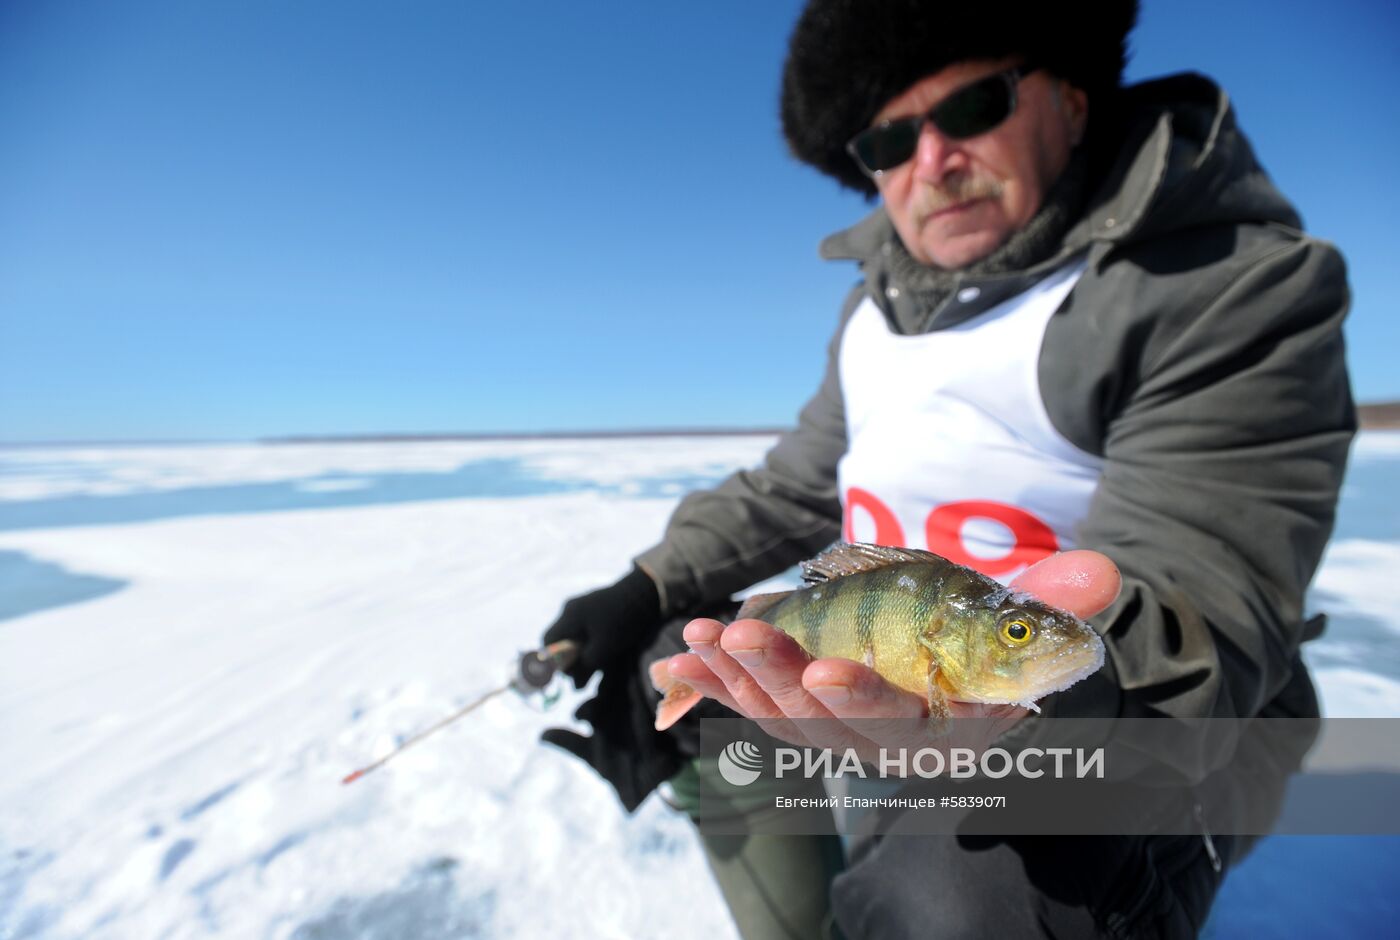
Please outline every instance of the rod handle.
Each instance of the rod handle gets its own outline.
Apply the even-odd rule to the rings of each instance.
[[[518,679],[521,685],[532,690],[545,688],[557,672],[568,669],[577,659],[578,645],[570,640],[562,640],[537,650],[527,651],[521,654],[518,666]]]

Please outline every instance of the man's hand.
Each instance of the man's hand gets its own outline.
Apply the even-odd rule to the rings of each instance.
[[[564,728],[545,729],[541,739],[581,758],[612,784],[629,813],[661,782],[672,776],[684,763],[675,742],[652,728],[651,698],[637,661],[642,651],[654,638],[662,622],[658,589],[647,573],[636,567],[616,584],[567,601],[558,619],[543,636],[542,645],[569,639],[578,645],[578,657],[566,672],[581,688],[598,669],[603,671],[594,696],[578,707],[574,718],[590,723],[594,732],[589,736]]]
[[[948,736],[935,739],[928,733],[926,697],[890,684],[874,670],[854,661],[835,658],[812,660],[792,638],[760,620],[739,620],[726,627],[717,620],[699,619],[688,623],[683,636],[693,652],[672,657],[667,663],[670,675],[758,723],[768,734],[797,745],[838,749],[853,748],[863,760],[873,762],[882,748],[969,747],[978,753],[1028,713],[1021,706],[949,702],[954,720]],[[1028,568],[1011,586],[1085,619],[1112,604],[1121,587],[1121,576],[1112,561],[1100,553],[1080,550],[1053,555]],[[987,719],[963,723],[960,718]]]
[[[565,672],[574,680],[576,687],[583,688],[595,671],[613,665],[630,654],[634,654],[653,639],[662,619],[658,589],[650,577],[639,568],[634,568],[628,575],[612,585],[571,599],[566,602],[559,616],[543,635],[541,646],[565,640],[573,641],[578,647],[576,658]],[[619,668],[630,669],[635,664],[627,663]]]

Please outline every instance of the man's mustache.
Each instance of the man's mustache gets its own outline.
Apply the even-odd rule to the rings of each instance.
[[[996,180],[977,179],[967,176],[953,176],[938,184],[925,184],[916,192],[913,207],[915,217],[921,221],[936,213],[963,203],[985,198],[1000,198],[1003,186]]]

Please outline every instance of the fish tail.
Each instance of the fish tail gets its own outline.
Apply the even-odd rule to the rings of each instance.
[[[663,659],[649,665],[649,676],[654,687],[664,695],[657,708],[654,728],[662,732],[673,725],[704,697],[700,693],[685,683],[669,675],[666,667],[667,661]]]

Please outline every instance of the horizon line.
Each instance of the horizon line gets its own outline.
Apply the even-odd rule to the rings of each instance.
[[[0,441],[0,448],[103,447],[240,444],[275,446],[304,444],[375,443],[458,441],[595,439],[630,438],[756,436],[769,436],[783,433],[788,427],[683,427],[672,428],[592,429],[573,430],[452,432],[380,432],[333,434],[298,434],[237,438],[136,438]]]
[[[240,444],[279,445],[309,444],[516,440],[605,439],[675,437],[769,436],[784,433],[790,427],[680,426],[672,428],[660,427],[526,431],[383,432],[335,434],[298,434],[263,436],[250,438],[137,438],[0,441],[0,449],[43,448]],[[1357,404],[1358,422],[1360,430],[1400,430],[1400,400]]]

